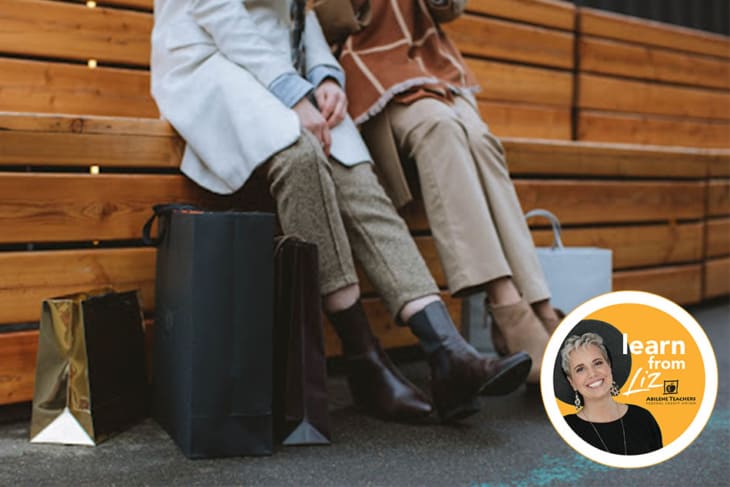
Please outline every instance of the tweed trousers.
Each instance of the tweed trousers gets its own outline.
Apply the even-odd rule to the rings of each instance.
[[[457,96],[453,105],[431,98],[424,98],[407,105],[391,102],[386,108],[396,142],[406,161],[414,161],[417,168],[423,200],[437,248],[452,295],[463,295],[482,289],[485,283],[500,277],[511,276],[519,290],[528,302],[533,303],[551,297],[513,184],[510,177],[501,143],[490,131],[477,112],[474,100]]]
[[[271,193],[276,202],[280,224],[285,234],[294,235],[318,245],[321,295],[326,295],[359,281],[353,261],[353,254],[384,301],[390,313],[395,317],[403,306],[414,299],[439,292],[435,283],[405,224],[380,185],[369,162],[348,167],[327,158],[315,137],[305,130],[297,142],[273,156],[264,166]]]

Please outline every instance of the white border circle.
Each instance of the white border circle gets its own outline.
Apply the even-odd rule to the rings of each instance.
[[[549,340],[541,366],[541,393],[546,412],[553,426],[563,439],[577,452],[594,461],[608,466],[622,468],[640,468],[661,463],[678,454],[692,443],[699,435],[707,423],[714,408],[718,390],[718,372],[716,359],[710,341],[702,328],[691,315],[677,304],[661,296],[641,291],[618,291],[597,296],[584,303],[568,314]],[[564,419],[558,406],[554,390],[553,375],[554,365],[560,352],[560,347],[570,332],[579,322],[600,309],[619,304],[642,304],[667,313],[684,326],[696,343],[700,351],[704,367],[705,377],[704,394],[697,414],[687,429],[677,438],[668,445],[656,451],[638,455],[617,455],[594,447],[586,442],[573,431]]]

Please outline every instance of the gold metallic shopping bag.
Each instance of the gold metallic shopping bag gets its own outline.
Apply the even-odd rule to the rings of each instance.
[[[31,442],[94,445],[147,415],[147,379],[146,375],[143,320],[137,291],[117,293],[108,288],[94,291],[45,300],[42,305],[34,396],[30,435]]]

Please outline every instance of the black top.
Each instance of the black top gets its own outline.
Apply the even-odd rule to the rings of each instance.
[[[646,453],[660,449],[663,445],[661,431],[655,419],[649,411],[641,407],[633,405],[628,405],[628,410],[621,419],[606,423],[591,423],[580,418],[575,414],[564,416],[565,420],[576,433],[584,440],[598,449],[605,450],[607,445],[609,453],[618,454],[625,454],[621,420],[623,420],[623,426],[626,436],[626,454],[633,455]]]

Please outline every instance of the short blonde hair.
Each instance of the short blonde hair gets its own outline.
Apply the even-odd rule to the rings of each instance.
[[[603,342],[603,339],[599,334],[588,332],[581,335],[572,335],[566,340],[561,350],[561,366],[565,375],[570,375],[569,366],[569,356],[572,352],[581,347],[585,347],[589,345],[593,345],[599,348],[604,358],[611,364],[611,362],[606,348]]]

